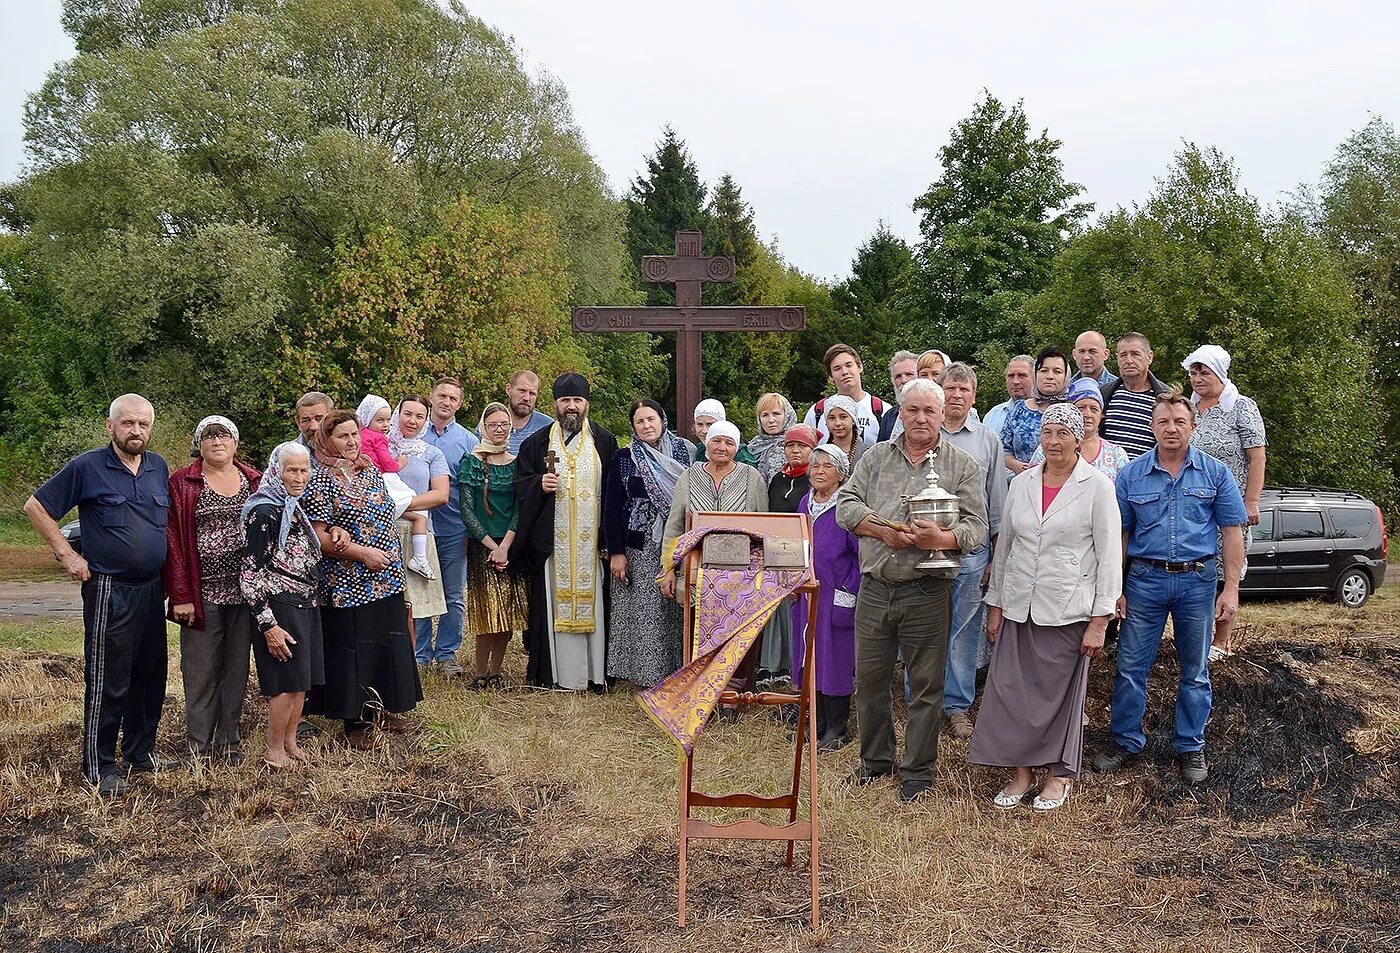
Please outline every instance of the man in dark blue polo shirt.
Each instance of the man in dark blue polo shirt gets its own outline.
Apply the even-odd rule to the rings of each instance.
[[[167,651],[161,571],[166,558],[166,532],[168,508],[168,468],[162,456],[146,451],[154,418],[153,406],[142,396],[128,393],[113,401],[106,424],[111,444],[79,455],[34,492],[23,509],[68,575],[82,584],[85,636],[85,697],[82,764],[83,776],[105,795],[122,795],[127,787],[116,766],[117,738],[122,735],[122,755],[129,771],[147,772],[170,766],[154,758],[156,733],[166,689]],[[83,555],[76,553],[64,538],[56,521],[76,506],[81,520]]]
[[[1155,399],[1151,419],[1156,445],[1119,472],[1115,486],[1122,520],[1127,567],[1117,613],[1123,620],[1119,641],[1111,718],[1112,744],[1092,761],[1095,771],[1111,771],[1139,757],[1147,741],[1143,730],[1148,676],[1157,655],[1168,614],[1172,616],[1175,647],[1180,669],[1173,744],[1183,780],[1195,784],[1207,779],[1204,734],[1212,703],[1207,661],[1215,623],[1232,621],[1237,611],[1240,571],[1244,558],[1242,527],[1248,521],[1243,498],[1227,466],[1189,443],[1195,427],[1193,407],[1175,386]],[[1223,540],[1224,581],[1217,597],[1216,560]]]

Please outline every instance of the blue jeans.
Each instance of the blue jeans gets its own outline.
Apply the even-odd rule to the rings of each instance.
[[[415,655],[419,665],[454,661],[462,640],[464,617],[464,591],[467,565],[465,549],[466,533],[449,534],[437,533],[432,538],[436,546],[447,609],[446,613],[435,618],[416,619]],[[437,621],[436,644],[434,649],[434,625]]]
[[[1216,570],[1213,559],[1201,571],[1174,574],[1133,559],[1124,579],[1127,615],[1122,624],[1117,647],[1117,664],[1111,714],[1111,730],[1114,740],[1128,752],[1141,752],[1147,742],[1142,727],[1146,704],[1146,689],[1150,671],[1156,659],[1168,614],[1173,620],[1174,640],[1180,668],[1173,747],[1177,754],[1205,749],[1205,727],[1213,704],[1206,659],[1213,631],[1216,594]]]
[[[950,634],[945,676],[944,710],[948,714],[970,711],[975,699],[975,683],[979,660],[986,638],[984,623],[985,615],[981,579],[990,558],[990,549],[986,545],[962,557],[960,570],[952,585]]]

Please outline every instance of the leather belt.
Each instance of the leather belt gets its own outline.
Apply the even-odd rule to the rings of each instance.
[[[1177,562],[1148,559],[1136,559],[1150,566],[1173,574],[1203,571],[1215,559],[1213,557],[1207,560],[1184,562]]]

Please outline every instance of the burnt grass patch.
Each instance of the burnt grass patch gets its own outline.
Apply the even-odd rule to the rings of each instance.
[[[1327,662],[1364,657],[1369,669],[1384,669],[1400,658],[1400,649],[1370,645],[1271,644],[1215,668],[1211,674],[1213,701],[1206,748],[1210,774],[1205,784],[1194,786],[1180,782],[1172,746],[1178,669],[1173,645],[1165,640],[1149,683],[1143,780],[1147,811],[1162,820],[1200,814],[1215,815],[1237,821],[1261,821],[1287,814],[1316,814],[1328,824],[1361,825],[1385,815],[1400,816],[1393,760],[1360,755],[1348,735],[1366,724],[1366,716],[1343,680],[1329,678]],[[1091,695],[1106,711],[1112,695],[1112,664],[1092,670]],[[1109,739],[1101,730],[1086,740],[1086,757]]]
[[[1262,646],[1212,671],[1213,709],[1206,739],[1211,777],[1201,786],[1183,785],[1171,762],[1177,661],[1172,647],[1165,643],[1149,688],[1146,754],[1142,777],[1145,825],[1163,844],[1137,863],[1137,873],[1144,878],[1186,878],[1216,887],[1227,882],[1255,893],[1281,890],[1301,898],[1322,893],[1346,913],[1350,930],[1327,929],[1308,940],[1307,949],[1370,951],[1378,939],[1400,939],[1400,752],[1369,756],[1358,751],[1351,739],[1368,724],[1367,705],[1393,699],[1400,652],[1393,644],[1346,640],[1329,643],[1278,642]],[[1377,681],[1364,687],[1351,679],[1358,661]],[[1223,862],[1222,841],[1234,845]],[[1104,698],[1111,697],[1111,670]]]

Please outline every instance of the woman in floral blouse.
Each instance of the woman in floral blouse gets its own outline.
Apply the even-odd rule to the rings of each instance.
[[[319,539],[300,503],[312,471],[308,449],[296,442],[286,442],[274,448],[258,491],[242,506],[242,520],[246,541],[239,580],[240,593],[252,612],[261,635],[252,641],[261,694],[268,698],[268,728],[264,762],[270,769],[282,769],[305,757],[297,744],[296,731],[307,690],[325,682],[321,618],[316,605],[321,551]]]
[[[1195,412],[1196,429],[1191,436],[1191,445],[1227,464],[1244,499],[1248,522],[1244,529],[1244,542],[1246,557],[1252,541],[1253,527],[1259,523],[1261,496],[1265,478],[1267,440],[1264,420],[1256,402],[1242,394],[1228,376],[1232,361],[1231,355],[1221,347],[1207,344],[1198,348],[1183,360],[1182,367],[1188,372],[1193,393],[1191,399]],[[1216,625],[1208,660],[1214,662],[1230,654],[1234,618]],[[1223,586],[1223,560],[1217,560],[1217,576]],[[1246,560],[1241,572],[1248,569]]]
[[[162,574],[170,603],[169,618],[180,624],[180,666],[185,698],[188,748],[192,759],[218,758],[233,766],[242,762],[240,727],[249,670],[249,646],[254,633],[251,618],[239,590],[239,572],[243,543],[242,508],[252,492],[258,489],[259,471],[236,461],[239,430],[227,417],[212,415],[201,420],[195,429],[191,449],[194,462],[170,475],[168,483],[170,506],[167,528],[167,558]]]
[[[321,609],[325,648],[325,685],[309,693],[307,711],[344,721],[348,744],[360,750],[372,747],[373,721],[392,733],[406,733],[410,726],[403,713],[413,709],[423,696],[407,621],[402,553],[394,517],[394,503],[376,467],[361,467],[359,424],[353,413],[337,410],[324,416],[318,433],[314,469],[301,502],[329,556],[324,561],[329,600]],[[345,544],[336,550],[332,529],[344,530]]]

